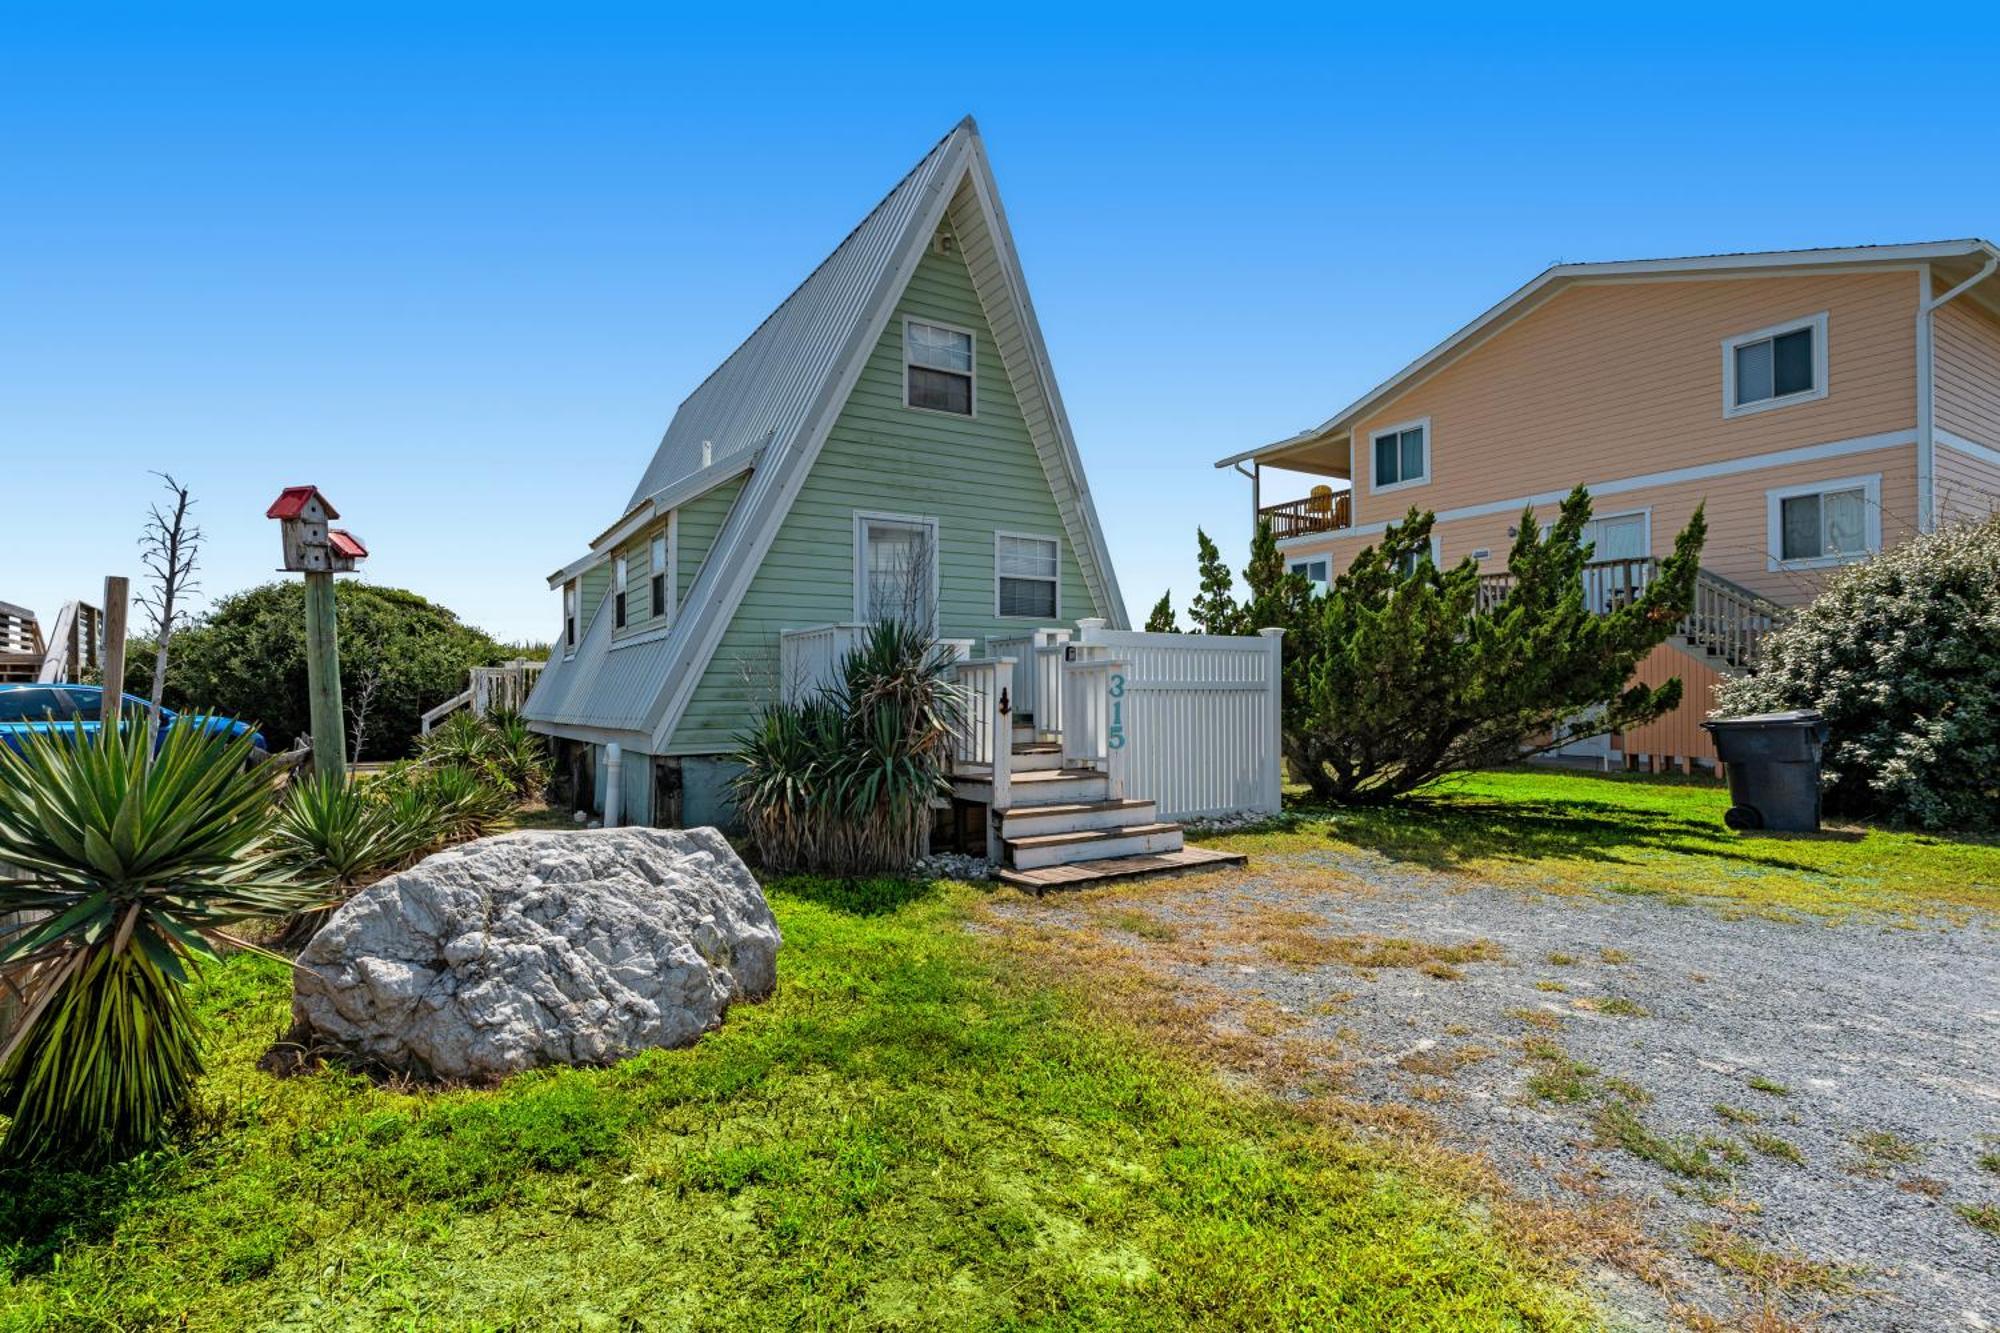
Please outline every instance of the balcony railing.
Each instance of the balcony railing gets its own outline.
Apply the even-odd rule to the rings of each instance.
[[[1755,671],[1760,661],[1764,640],[1784,616],[1783,607],[1707,569],[1698,570],[1694,606],[1676,631],[1687,644],[1702,650],[1732,672]],[[1597,613],[1608,613],[1636,600],[1657,575],[1659,561],[1651,557],[1593,562],[1583,568],[1585,605]],[[1513,585],[1512,575],[1502,572],[1480,576],[1480,609],[1489,610],[1506,598]]]
[[[1341,491],[1333,494],[1306,498],[1262,507],[1259,511],[1260,518],[1270,522],[1275,538],[1283,538],[1342,530],[1353,526],[1351,491]]]

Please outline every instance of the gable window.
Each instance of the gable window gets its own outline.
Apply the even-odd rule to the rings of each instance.
[[[1724,416],[1737,416],[1827,396],[1826,338],[1827,314],[1821,314],[1724,339]]]
[[[627,625],[627,602],[629,567],[627,558],[621,555],[616,558],[614,564],[614,628],[621,629]]]
[[[1372,489],[1379,492],[1422,484],[1429,480],[1429,418],[1416,421],[1372,433]]]
[[[1050,620],[1059,616],[1059,542],[1053,537],[996,533],[996,613],[1002,617]]]
[[[857,513],[855,519],[855,619],[872,623],[891,619],[932,629],[936,624],[937,524],[934,519],[896,515]]]
[[[650,613],[653,618],[668,615],[668,540],[665,534],[653,538],[650,547]]]
[[[1861,558],[1880,550],[1880,474],[1767,491],[1770,567],[1837,564]]]
[[[1322,557],[1308,560],[1293,561],[1288,564],[1288,572],[1304,576],[1308,581],[1323,588],[1329,581],[1329,559]]]
[[[573,579],[565,583],[563,589],[564,641],[566,653],[574,653],[577,640],[577,582]]]
[[[909,319],[904,324],[906,404],[911,407],[966,416],[974,416],[974,335],[968,331]]]

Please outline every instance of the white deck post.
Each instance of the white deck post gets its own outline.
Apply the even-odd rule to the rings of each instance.
[[[1285,630],[1279,627],[1265,627],[1257,632],[1265,640],[1269,656],[1267,681],[1269,714],[1268,731],[1272,748],[1271,758],[1263,775],[1263,793],[1266,813],[1278,813],[1282,805],[1282,775],[1283,759],[1282,726],[1282,640]]]
[[[1128,765],[1127,704],[1127,686],[1131,663],[1127,661],[1110,662],[1104,676],[1106,696],[1103,704],[1105,725],[1105,770],[1107,778],[1107,798],[1114,801],[1124,799]]]
[[[988,702],[991,743],[991,772],[990,797],[986,821],[986,851],[989,862],[999,866],[1003,858],[1001,827],[1002,814],[1011,804],[1012,712],[1012,682],[1014,659],[1002,658],[995,663],[993,691]]]

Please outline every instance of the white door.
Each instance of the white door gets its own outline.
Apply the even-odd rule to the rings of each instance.
[[[1640,512],[1594,519],[1584,526],[1581,539],[1594,547],[1590,567],[1585,573],[1587,599],[1592,609],[1601,613],[1630,601],[1642,590],[1650,575],[1650,566],[1642,563],[1651,553],[1648,514]]]

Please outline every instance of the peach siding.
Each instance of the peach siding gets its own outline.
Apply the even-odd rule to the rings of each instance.
[[[1892,546],[1916,533],[1915,445],[1903,445],[1858,454],[1604,496],[1596,500],[1595,511],[1604,516],[1649,509],[1653,555],[1665,556],[1696,505],[1706,501],[1709,533],[1702,566],[1788,606],[1810,600],[1824,576],[1824,570],[1770,569],[1767,491],[1787,486],[1873,475],[1881,476],[1883,545]],[[1449,566],[1482,547],[1491,553],[1481,564],[1494,571],[1504,570],[1511,539],[1507,531],[1519,522],[1519,510],[1504,514],[1439,522],[1436,529],[1441,560]],[[1329,540],[1285,546],[1287,560],[1327,552],[1339,570],[1378,535],[1337,535]],[[1537,521],[1552,520],[1556,505],[1537,506]],[[1964,457],[1940,448],[1939,459]]]
[[[1683,683],[1683,702],[1678,709],[1653,723],[1624,732],[1615,742],[1625,754],[1716,760],[1710,735],[1699,725],[1714,708],[1713,690],[1727,678],[1702,659],[1671,644],[1661,644],[1640,663],[1633,680],[1654,688],[1677,676]]]
[[[1817,276],[1591,284],[1572,287],[1373,412],[1355,431],[1357,524],[1397,518],[1413,504],[1437,510],[1566,488],[1578,481],[1606,480],[1916,427],[1914,315],[1921,281],[1915,272],[1869,272]],[[1821,399],[1733,418],[1722,416],[1722,339],[1821,311],[1828,312],[1829,394]],[[1377,496],[1370,486],[1370,432],[1426,415],[1432,420],[1432,482]]]
[[[1968,440],[2000,450],[2000,322],[1962,297],[1938,310],[1933,317],[1936,426]]]
[[[1940,519],[1945,522],[1982,519],[2000,510],[2000,464],[1967,454],[1940,442],[1935,454],[1935,487]]]

